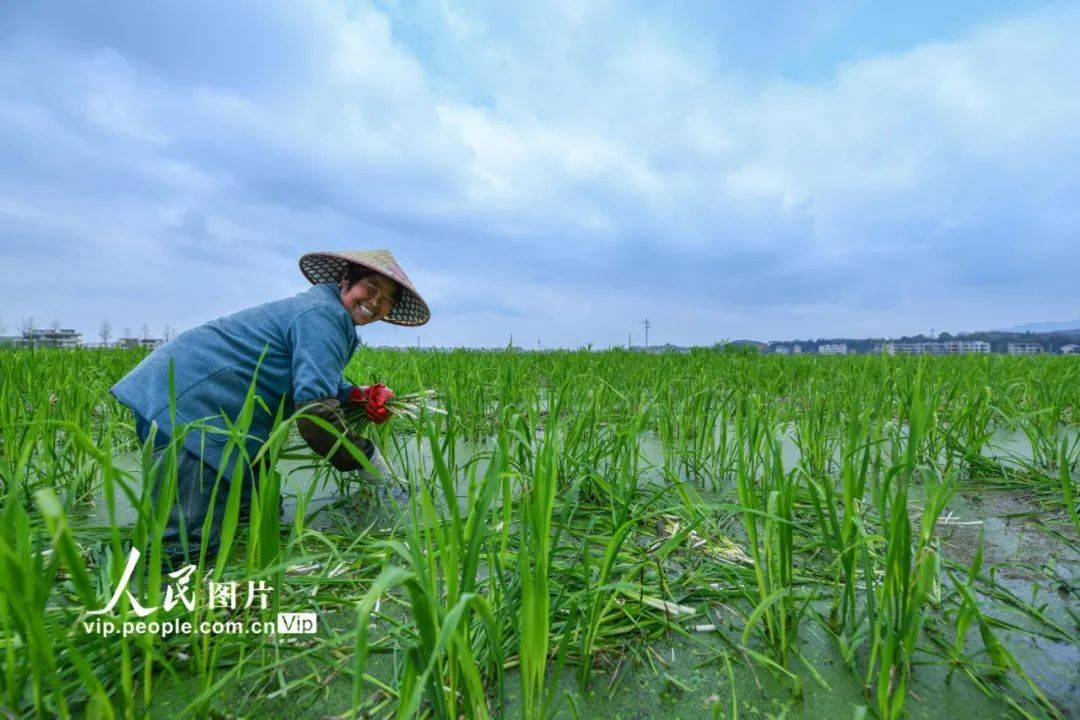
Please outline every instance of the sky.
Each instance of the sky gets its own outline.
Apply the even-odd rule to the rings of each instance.
[[[1080,315],[1080,3],[1052,2],[585,2],[263,2],[258,0],[118,3],[0,2],[0,334],[14,334],[26,319],[78,329],[94,342],[105,319],[117,334],[189,329],[219,316],[305,290],[296,262],[305,251],[378,248],[391,249],[433,311],[431,322],[421,328],[364,327],[365,342],[380,345],[566,347],[642,344],[644,319],[650,319],[649,343],[704,344],[739,338],[891,337],[920,332],[978,330]]]

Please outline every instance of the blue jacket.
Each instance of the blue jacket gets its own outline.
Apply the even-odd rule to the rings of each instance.
[[[352,386],[343,380],[342,371],[358,345],[354,322],[340,301],[338,286],[322,283],[292,297],[259,305],[201,325],[158,347],[110,389],[119,402],[133,410],[143,441],[148,423],[156,421],[160,433],[171,437],[169,390],[169,364],[173,365],[177,424],[209,419],[211,425],[224,429],[223,415],[234,422],[241,409],[252,381],[256,377],[256,390],[269,412],[257,400],[246,449],[252,458],[269,435],[278,406],[284,401],[284,418],[292,414],[295,405],[333,396],[344,402]],[[188,431],[184,445],[216,469],[220,469],[226,437],[220,433]],[[237,454],[234,449],[224,470],[228,479]]]

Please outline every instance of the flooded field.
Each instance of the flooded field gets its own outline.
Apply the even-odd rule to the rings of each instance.
[[[1073,717],[1080,714],[1080,565],[1075,480],[1080,472],[1080,365],[1071,358],[757,358],[706,352],[680,356],[622,353],[441,353],[365,351],[353,361],[358,383],[373,376],[402,391],[432,388],[448,414],[396,420],[373,431],[382,457],[373,472],[340,474],[309,452],[295,434],[273,452],[247,521],[226,513],[230,541],[198,561],[188,577],[193,609],[174,601],[178,581],[154,563],[164,509],[149,502],[151,456],[134,441],[130,417],[106,395],[109,384],[139,360],[137,353],[0,352],[3,504],[0,625],[7,650],[1,706],[15,715],[357,717],[691,718],[696,717]],[[279,613],[309,613],[318,620],[316,632],[292,634],[276,623]],[[239,603],[213,607],[210,583],[238,585]],[[194,620],[187,632],[151,632],[136,621]],[[100,613],[122,580],[133,547],[143,551],[113,609]],[[109,619],[132,632],[86,630],[89,618]],[[265,609],[249,590],[269,584]],[[277,631],[252,633],[251,624],[266,621]]]
[[[732,701],[743,714],[800,718],[852,717],[867,702],[860,685],[826,628],[809,626],[799,639],[799,650],[816,672],[792,668],[798,683],[775,683],[767,671],[762,678],[751,663],[733,665],[729,676],[724,657],[738,641],[742,614],[722,611],[681,625],[644,651],[630,650],[602,673],[592,687],[583,689],[568,675],[557,684],[564,697],[555,717],[609,718],[694,717],[711,715],[715,707],[730,715]],[[1076,591],[1080,586],[1080,551],[1075,544],[1043,529],[1036,521],[1043,510],[1020,493],[1008,490],[964,489],[953,495],[937,528],[944,558],[966,566],[982,538],[984,563],[994,572],[994,594],[1040,610],[1037,614],[1004,604],[1000,618],[1018,627],[1001,631],[1002,637],[1039,687],[1061,708],[1076,707],[1080,699],[1080,646],[1069,635],[1075,625]],[[368,474],[344,485],[306,461],[280,461],[284,523],[294,522],[299,496],[308,495],[306,524],[323,532],[347,534],[351,529],[373,527],[389,537],[401,519],[395,507],[364,489],[379,481]],[[906,714],[911,718],[1010,717],[1016,713],[979,690],[976,684],[928,655],[914,674]],[[308,705],[277,699],[265,702],[265,712],[290,717],[319,717],[346,712],[351,701],[349,680],[342,677],[321,701]],[[431,449],[411,442],[387,447],[386,468],[401,478],[411,466],[430,472]],[[642,484],[657,486],[664,481],[662,443],[644,432],[639,439],[642,462],[638,475]],[[999,432],[987,446],[987,455],[1020,465],[1029,449],[1027,437],[1017,432]],[[490,443],[460,442],[454,453],[465,466],[474,464],[482,476],[491,450]],[[87,529],[107,521],[101,497],[87,505],[95,511],[78,517],[76,524]],[[782,435],[781,456],[786,467],[797,467],[801,455],[793,436]],[[117,515],[125,525],[134,524],[137,514],[123,496],[117,499]],[[394,681],[392,664],[372,665],[368,671],[388,684]],[[325,619],[346,633],[355,619],[346,613]],[[729,493],[699,490],[704,502],[735,501]],[[511,669],[507,701],[512,716],[518,699]],[[456,486],[460,509],[466,510],[467,488]],[[973,639],[968,652],[983,652],[980,642]],[[745,535],[735,530],[730,537],[745,544]],[[184,708],[167,701],[159,710]],[[827,603],[817,602],[819,611],[827,611]],[[994,595],[983,595],[983,602],[993,602]]]

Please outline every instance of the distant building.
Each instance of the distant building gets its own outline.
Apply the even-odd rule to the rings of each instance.
[[[1033,355],[1045,353],[1044,347],[1036,343],[1008,343],[1007,350],[1008,354],[1013,355]]]
[[[846,343],[827,343],[819,345],[818,350],[819,354],[828,355],[845,355],[849,352]]]
[[[115,344],[116,347],[125,348],[146,347],[144,348],[154,349],[163,344],[166,340],[159,338],[143,338],[126,337],[122,338],[118,338]]]
[[[991,348],[989,343],[982,341],[965,341],[956,340],[940,342],[935,341],[925,342],[890,342],[873,345],[872,353],[879,354],[883,352],[890,355],[905,354],[965,354],[974,353],[981,354],[990,353]]]
[[[906,342],[890,342],[873,346],[872,351],[876,353],[884,352],[890,355],[898,355],[932,353],[944,351],[935,345],[941,345],[938,343]]]
[[[1066,344],[1059,349],[1062,354],[1076,354],[1080,353],[1080,345],[1074,344]]]
[[[34,329],[23,333],[15,342],[16,346],[27,347],[41,347],[74,348],[82,346],[82,334],[72,329]]]
[[[773,353],[785,355],[789,354],[789,349],[787,346],[779,345],[773,349]]]
[[[970,341],[952,340],[941,343],[944,347],[944,353],[949,354],[990,353],[990,347],[989,343],[982,341]]]
[[[795,344],[792,349],[792,353],[795,354],[802,354],[802,346],[798,344]]]

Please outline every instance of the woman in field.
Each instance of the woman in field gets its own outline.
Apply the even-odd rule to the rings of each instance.
[[[348,446],[370,459],[375,451],[372,442],[348,430],[344,414],[364,410],[368,389],[353,386],[343,379],[342,372],[358,344],[355,327],[379,321],[408,326],[422,325],[431,317],[428,307],[388,250],[362,251],[309,253],[300,259],[300,269],[314,287],[298,295],[253,307],[199,326],[160,346],[110,389],[115,397],[134,412],[136,432],[145,443],[155,422],[154,444],[159,457],[175,426],[201,421],[199,431],[188,429],[178,458],[177,493],[163,539],[174,555],[182,546],[198,548],[217,477],[223,478],[213,504],[209,546],[217,545],[229,482],[244,477],[241,507],[246,510],[255,473],[249,463],[268,437],[278,413],[285,417],[298,412],[297,428],[309,446],[343,472],[363,467]],[[225,419],[235,423],[253,386],[256,396],[243,459],[238,447],[229,447]],[[170,365],[173,373],[174,409],[170,403]],[[331,432],[311,418],[318,418],[336,430]],[[369,415],[375,422],[385,421],[387,415]],[[159,483],[153,488],[156,501]]]

